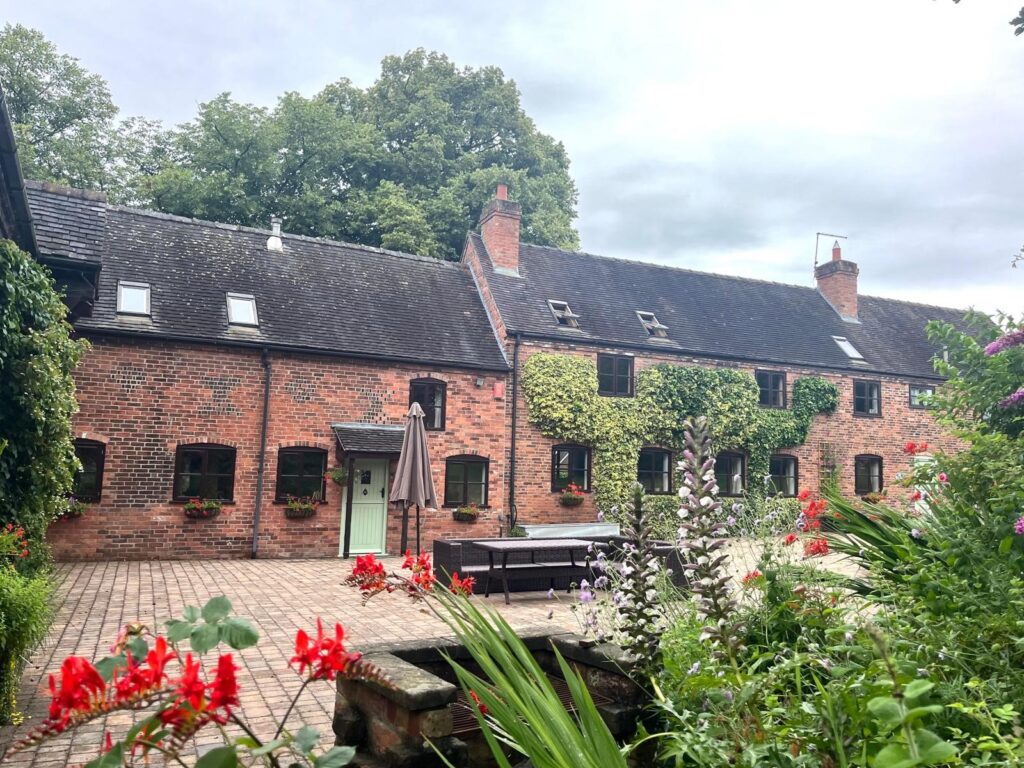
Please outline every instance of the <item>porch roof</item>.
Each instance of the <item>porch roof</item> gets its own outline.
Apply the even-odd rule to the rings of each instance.
[[[343,452],[350,453],[398,454],[401,452],[405,428],[404,425],[385,425],[361,423],[341,423],[332,425],[332,429]]]

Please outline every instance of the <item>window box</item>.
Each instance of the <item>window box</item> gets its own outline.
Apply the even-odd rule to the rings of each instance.
[[[305,497],[292,497],[287,500],[284,512],[287,519],[304,519],[309,518],[315,515],[319,504],[319,500],[315,498]]]
[[[186,501],[182,508],[186,518],[191,519],[210,519],[218,516],[222,509],[222,503],[215,500],[194,498]]]
[[[479,509],[475,503],[458,507],[452,511],[453,520],[461,522],[476,522],[479,516]]]
[[[581,505],[584,499],[583,490],[577,485],[570,483],[561,495],[558,502],[564,507],[576,507]]]

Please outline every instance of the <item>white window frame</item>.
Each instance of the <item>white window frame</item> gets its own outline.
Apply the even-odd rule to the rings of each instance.
[[[128,281],[123,281],[119,280],[117,286],[117,314],[140,316],[151,316],[151,295],[152,291],[149,283]],[[145,294],[145,311],[141,312],[124,309],[124,289],[137,290],[144,290]]]
[[[255,296],[251,294],[246,294],[234,292],[228,292],[226,295],[226,301],[228,320],[229,325],[248,327],[259,327],[258,311]],[[251,322],[232,318],[232,300],[243,302],[247,302],[251,305],[253,321]]]
[[[832,336],[833,340],[839,347],[850,359],[863,361],[864,357],[850,341],[845,336]]]
[[[668,335],[668,327],[659,322],[654,312],[647,311],[635,310],[636,314],[649,336],[655,338],[666,338]]]
[[[566,301],[549,299],[547,301],[549,308],[560,327],[565,327],[578,328],[578,323],[579,315],[574,314]],[[563,324],[562,319],[568,321]]]

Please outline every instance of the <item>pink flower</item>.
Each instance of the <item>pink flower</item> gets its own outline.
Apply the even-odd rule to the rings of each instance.
[[[1012,347],[1024,344],[1024,329],[1020,329],[1008,333],[996,340],[992,342],[985,347],[985,355],[992,356]]]
[[[940,472],[938,476],[938,480],[939,482],[944,484],[948,482],[948,475],[944,472]]]
[[[1024,402],[1024,387],[1023,386],[1004,399],[999,403],[999,407],[1006,409],[1014,407]]]
[[[1024,536],[1024,515],[1016,521],[1014,527],[1015,534]]]

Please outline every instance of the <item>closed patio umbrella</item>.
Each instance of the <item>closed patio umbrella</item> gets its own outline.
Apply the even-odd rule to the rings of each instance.
[[[401,551],[406,552],[408,537],[409,507],[416,504],[416,552],[420,555],[420,508],[436,508],[437,502],[430,468],[426,434],[424,423],[424,412],[418,403],[413,403],[410,407],[400,455],[390,497],[391,502],[403,502],[403,512],[401,542]]]

